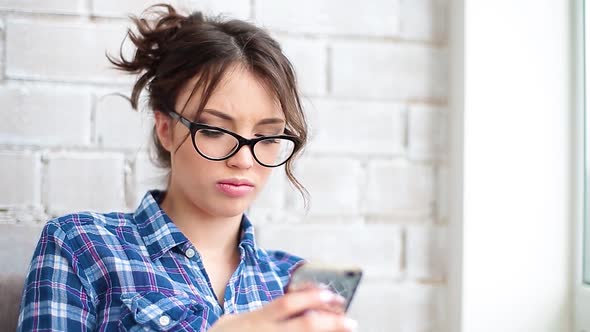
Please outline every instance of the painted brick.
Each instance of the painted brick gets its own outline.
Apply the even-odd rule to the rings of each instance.
[[[447,224],[449,221],[450,206],[451,202],[451,198],[453,194],[450,187],[451,179],[450,180],[451,173],[448,164],[441,164],[437,169],[437,212],[436,216],[439,223],[443,224]]]
[[[415,284],[404,284],[401,294],[401,301],[404,305],[401,309],[400,314],[403,318],[400,325],[396,327],[399,331],[404,332],[429,331],[446,331],[446,309],[446,289],[442,286],[437,285]]]
[[[184,13],[196,10],[202,11],[206,14],[211,15],[217,15],[221,14],[225,16],[246,19],[250,18],[251,9],[249,0],[176,0],[169,1],[149,0],[129,0],[125,1],[113,0],[101,0],[97,1],[92,1],[92,13],[97,16],[127,17],[130,14],[138,15],[150,6],[159,3],[165,2],[174,5],[176,9]]]
[[[446,149],[446,128],[447,120],[444,109],[423,105],[413,105],[409,107],[408,134],[408,154],[411,159],[422,160],[435,160],[443,157]]]
[[[151,144],[151,134],[154,123],[153,117],[153,113],[147,110],[137,111],[133,110],[129,102],[120,96],[111,94],[99,97],[97,101],[95,118],[96,144],[101,147],[121,149],[134,149],[132,150],[147,149]]]
[[[2,0],[0,3],[0,10],[10,10],[30,12],[58,13],[63,14],[73,14],[85,12],[85,1],[81,0],[45,0],[41,1],[35,0]]]
[[[395,278],[400,277],[401,255],[401,229],[395,225],[309,225],[305,224],[291,225],[269,225],[257,228],[257,238],[260,242],[262,247],[270,249],[281,249],[315,262],[361,266],[368,277]]]
[[[0,224],[0,262],[2,262],[2,269],[0,269],[0,275],[15,274],[23,276],[26,273],[36,245],[40,237],[43,225],[6,225]]]
[[[1,40],[0,44],[0,81],[4,81],[5,72],[4,67],[5,69],[5,42],[4,44],[5,36],[5,25],[4,20],[0,19],[0,42]]]
[[[444,100],[448,94],[447,53],[444,49],[439,49],[417,44],[388,44],[361,42],[337,42],[332,45],[332,60],[331,81],[334,95],[340,97],[356,97],[401,100]]]
[[[403,160],[397,160],[395,161],[374,161],[369,163],[368,170],[368,174],[367,189],[364,191],[366,196],[365,207],[366,212],[371,215],[387,215],[417,217],[431,215],[434,201],[434,171],[430,166],[413,164]]]
[[[3,190],[0,191],[0,206],[38,206],[41,204],[40,197],[40,171],[41,159],[40,154],[36,152],[18,151],[0,151],[0,180]]]
[[[52,215],[57,215],[85,210],[90,210],[99,212],[120,211],[125,207],[124,186],[124,155],[101,153],[50,153],[45,158],[47,163],[44,182],[46,183],[43,193],[48,212]]]
[[[300,88],[304,95],[319,96],[325,95],[327,91],[327,47],[324,41],[288,38],[284,38],[279,41],[285,54],[292,63],[296,72]]]
[[[365,278],[360,284],[349,311],[349,316],[359,322],[358,331],[367,332],[396,331],[411,332],[424,331],[445,331],[444,308],[444,302],[445,290],[439,286],[415,284],[396,284],[384,281],[376,281]]]
[[[312,100],[307,109],[310,118],[311,136],[309,152],[326,154],[341,153],[363,156],[368,155],[390,156],[403,154],[405,150],[404,144],[405,134],[405,110],[403,105],[389,102],[355,101],[341,101],[333,99],[321,99],[317,98]]]
[[[71,146],[86,146],[90,143],[91,99],[88,93],[73,88],[50,85],[21,85],[11,84],[0,86],[0,102],[3,106],[0,110],[0,114],[3,120],[0,124],[0,143],[11,144],[32,144],[44,146],[66,145]]]
[[[362,187],[364,179],[364,172],[359,161],[353,159],[336,157],[338,158],[310,158],[302,159],[296,170],[296,174],[300,181],[307,189],[311,197],[310,201],[309,212],[310,216],[354,216],[360,214],[360,191]],[[290,193],[297,198],[295,204],[300,206],[302,202],[297,191]]]
[[[379,332],[388,330],[387,327],[399,327],[402,323],[404,319],[402,313],[404,310],[404,303],[402,299],[403,288],[391,282],[379,281],[374,281],[364,277],[360,283],[354,298],[349,309],[348,316],[353,319],[357,320],[359,324],[357,331],[362,332]]]
[[[272,29],[301,33],[308,33],[383,36],[395,36],[399,34],[400,17],[398,1],[376,0],[364,2],[349,0],[325,0],[321,1],[307,0],[292,1],[256,0],[255,19]]]
[[[265,186],[256,199],[255,204],[257,207],[261,207],[270,208],[275,210],[279,210],[283,209],[284,205],[285,197],[285,190],[288,183],[288,179],[286,175],[284,170],[284,166],[274,169],[269,177]]]
[[[448,22],[448,0],[401,0],[401,34],[402,38],[414,40],[423,40],[428,41],[443,42],[447,40]]]
[[[36,224],[47,221],[50,217],[45,211],[44,207],[41,205],[37,205],[35,206],[14,206],[4,207],[0,208],[0,224]]]
[[[441,281],[445,280],[446,274],[445,268],[447,259],[447,231],[446,227],[427,225],[411,225],[406,228],[406,264],[408,277],[412,279],[435,281]]]
[[[137,153],[133,161],[133,171],[132,178],[130,182],[130,186],[127,191],[128,193],[128,208],[133,210],[137,207],[148,190],[159,189],[164,190],[167,186],[167,175],[168,171],[156,166],[147,153]]]
[[[284,167],[280,167],[273,170],[265,186],[247,212],[250,219],[258,225],[269,222],[275,222],[283,219],[286,200],[286,192],[289,182],[285,174]]]
[[[50,22],[15,20],[8,20],[6,30],[6,75],[10,78],[15,78],[86,82],[111,83],[122,83],[132,81],[130,77],[114,70],[105,56],[106,50],[115,57],[126,34],[126,29],[122,24],[106,23],[95,24]],[[129,54],[130,43],[126,43],[125,54]]]

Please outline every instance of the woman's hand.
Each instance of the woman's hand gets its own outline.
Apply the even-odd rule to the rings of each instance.
[[[309,289],[288,293],[258,310],[247,313],[232,315],[225,315],[218,320],[209,331],[214,332],[233,332],[242,331],[273,332],[277,331],[286,332],[344,332],[353,331],[356,326],[356,322],[346,317],[343,309],[344,299],[328,290],[322,289]]]

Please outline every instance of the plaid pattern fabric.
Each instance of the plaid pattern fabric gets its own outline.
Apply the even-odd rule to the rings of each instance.
[[[17,331],[144,331],[148,330],[171,331],[205,331],[223,314],[251,311],[282,295],[292,269],[303,260],[281,251],[266,251],[256,246],[253,227],[246,215],[242,217],[240,243],[241,260],[226,288],[223,309],[217,301],[197,250],[160,208],[157,202],[162,192],[154,191],[147,193],[135,213],[77,213],[54,219],[46,224],[34,254],[26,280]]]

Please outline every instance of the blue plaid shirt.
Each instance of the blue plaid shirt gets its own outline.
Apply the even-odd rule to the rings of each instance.
[[[111,213],[107,214],[87,213],[72,214],[49,221],[43,231],[32,260],[23,293],[18,327],[17,331],[144,331],[148,330],[169,331],[205,331],[223,314],[247,312],[261,307],[266,303],[283,295],[291,270],[303,260],[281,251],[266,251],[256,246],[253,227],[245,215],[242,217],[240,248],[241,259],[226,288],[223,308],[218,304],[196,248],[180,231],[158,205],[161,192],[153,191],[146,194],[135,213]]]

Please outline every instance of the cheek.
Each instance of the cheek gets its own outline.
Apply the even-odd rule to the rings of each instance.
[[[198,174],[202,174],[198,170],[205,166],[204,164],[208,161],[200,156],[194,148],[192,144],[191,138],[190,136],[185,140],[183,142],[181,137],[177,143],[175,153],[173,159],[175,163],[174,168],[180,172],[183,176],[187,176],[190,178],[194,178]]]
[[[256,170],[258,177],[259,181],[263,184],[267,184],[265,183],[267,182],[269,177],[273,171],[273,169],[272,168],[268,168],[260,165],[256,165],[257,169]]]

